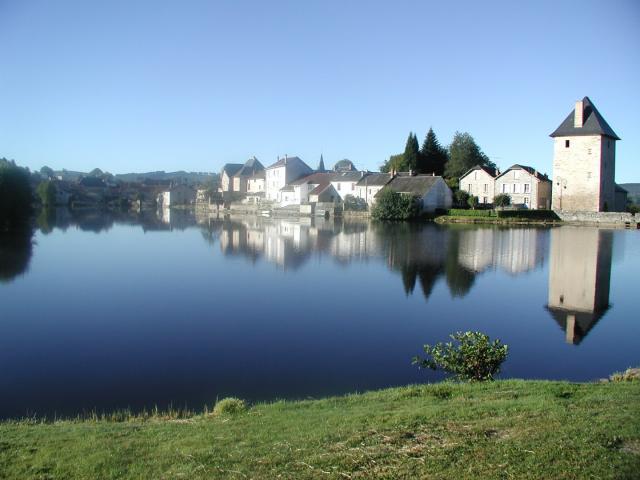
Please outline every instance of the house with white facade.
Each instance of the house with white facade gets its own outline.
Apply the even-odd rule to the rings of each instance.
[[[265,184],[265,195],[267,200],[279,203],[283,201],[284,196],[286,202],[293,201],[292,189],[289,188],[291,182],[314,172],[309,166],[298,157],[291,157],[285,156],[270,166],[266,169]],[[281,191],[286,187],[285,191]]]
[[[588,97],[582,99],[577,101],[573,110],[550,136],[554,139],[553,175],[553,187],[552,209],[562,211],[587,211],[591,212],[614,211],[624,211],[626,206],[626,196],[618,189],[618,198],[616,202],[615,165],[616,141],[620,140]]]
[[[229,192],[233,191],[233,176],[244,166],[241,164],[232,163],[228,163],[223,166],[220,176],[220,192]]]
[[[438,209],[447,209],[451,208],[452,202],[452,191],[441,176],[429,175],[418,175],[401,173],[395,176],[376,196],[378,198],[385,189],[390,189],[396,192],[414,195],[418,198],[419,206],[422,212],[432,212]]]
[[[365,172],[364,176],[355,184],[355,195],[356,197],[364,200],[370,206],[375,203],[375,197],[380,190],[391,181],[393,177],[391,173]]]
[[[465,191],[470,195],[477,197],[480,204],[492,204],[495,193],[495,179],[499,173],[495,168],[480,165],[476,165],[459,178],[459,189]]]
[[[157,198],[157,203],[159,208],[165,208],[177,205],[187,205],[195,203],[196,197],[196,191],[189,186],[183,184],[175,186],[168,190],[160,193]]]
[[[244,165],[232,176],[232,191],[241,193],[243,194],[248,192],[248,181],[258,175],[265,171],[264,167],[255,156],[246,161]]]
[[[546,175],[539,172],[531,167],[515,164],[496,177],[495,182],[495,195],[502,194],[508,194],[511,198],[511,205],[519,206],[530,209],[549,209],[551,206],[551,181]]]
[[[334,188],[339,196],[341,201],[343,201],[347,195],[351,195],[355,197],[357,195],[356,188],[356,184],[365,176],[365,172],[347,170],[342,171],[336,171],[331,181],[331,184]]]

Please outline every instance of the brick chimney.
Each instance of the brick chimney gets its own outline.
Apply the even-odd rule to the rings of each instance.
[[[584,101],[580,100],[576,102],[574,118],[574,128],[582,128],[584,123],[583,122],[583,117],[584,109],[583,102]]]

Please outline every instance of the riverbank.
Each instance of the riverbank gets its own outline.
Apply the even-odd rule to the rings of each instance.
[[[25,421],[0,423],[0,476],[4,479],[77,478],[126,479],[159,478],[415,478],[633,478],[640,469],[640,382],[584,383],[509,380],[483,384],[447,384],[419,385],[317,400],[256,405],[243,414],[224,418],[204,414],[178,418],[160,415],[112,417],[119,421],[94,419],[47,422]]]

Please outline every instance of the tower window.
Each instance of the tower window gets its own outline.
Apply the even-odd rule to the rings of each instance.
[[[569,148],[570,144],[570,140],[565,140],[565,148]]]

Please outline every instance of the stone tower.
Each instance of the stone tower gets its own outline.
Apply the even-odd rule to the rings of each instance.
[[[615,142],[620,139],[607,123],[587,96],[576,102],[575,108],[555,131],[550,135],[554,140],[552,203],[552,210],[599,212],[615,210],[616,187],[615,182]]]

